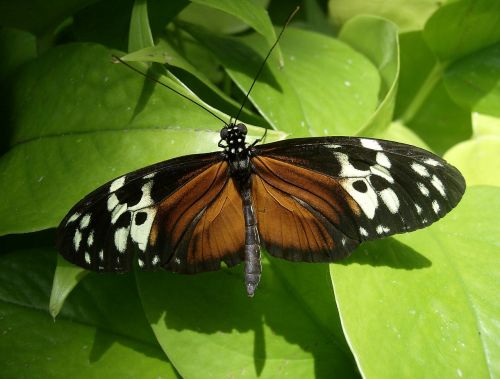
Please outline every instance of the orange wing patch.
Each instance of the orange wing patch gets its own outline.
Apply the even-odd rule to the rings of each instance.
[[[190,242],[188,246],[187,257],[188,265],[196,265],[200,262],[213,262],[217,264],[217,270],[219,261],[225,261],[229,265],[233,265],[239,263],[242,259],[244,244],[245,228],[242,207],[242,199],[232,179],[229,179],[221,193],[203,213],[193,231]]]
[[[257,175],[253,178],[252,191],[258,222],[258,228],[264,244],[272,255],[296,261],[333,261],[344,257],[357,245],[355,228],[348,220],[352,219],[352,215],[360,213],[360,208],[344,190],[335,179],[308,169],[268,157],[257,157],[252,160]],[[338,226],[342,225],[342,233]]]
[[[223,161],[209,168],[187,182],[177,191],[160,203],[150,234],[150,247],[159,251],[162,255],[165,268],[176,272],[191,273],[216,270],[220,268],[220,262],[225,261],[229,266],[240,262],[244,246],[244,223],[241,198],[233,181],[229,175],[227,162]]]

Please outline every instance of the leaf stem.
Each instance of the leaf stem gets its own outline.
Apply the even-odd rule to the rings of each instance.
[[[404,125],[408,125],[412,121],[423,105],[439,81],[442,77],[443,72],[447,65],[442,63],[437,62],[427,76],[425,80],[403,114],[401,120]]]

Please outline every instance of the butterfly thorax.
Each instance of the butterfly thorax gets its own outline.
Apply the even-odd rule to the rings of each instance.
[[[230,166],[231,174],[232,176],[242,180],[247,179],[250,174],[250,153],[249,149],[246,145],[246,139],[247,129],[245,125],[241,123],[237,124],[231,123],[226,127],[222,128],[220,132],[221,140],[218,145],[224,149],[224,154]]]

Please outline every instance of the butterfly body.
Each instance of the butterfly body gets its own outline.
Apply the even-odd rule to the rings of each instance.
[[[349,137],[320,137],[284,140],[268,144],[246,143],[246,125],[230,123],[220,131],[222,152],[184,156],[156,164],[119,177],[102,186],[77,203],[62,221],[58,230],[58,248],[66,259],[82,267],[96,271],[128,271],[134,266],[134,258],[143,271],[163,268],[169,271],[188,274],[217,270],[223,261],[228,267],[245,262],[245,284],[248,295],[253,295],[261,276],[260,248],[264,247],[273,256],[293,261],[316,262],[332,262],[348,256],[361,242],[426,227],[446,214],[458,203],[465,189],[465,182],[458,170],[430,152],[410,145],[376,139]]]

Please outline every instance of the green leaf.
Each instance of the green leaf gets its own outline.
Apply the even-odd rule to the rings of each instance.
[[[145,48],[123,56],[122,59],[126,61],[151,62],[168,64],[169,71],[179,77],[183,83],[187,85],[199,97],[205,102],[218,109],[223,111],[227,114],[235,116],[238,112],[241,105],[233,99],[228,96],[214,84],[210,81],[208,77],[196,67],[177,49],[168,40],[162,39],[158,44],[153,47]],[[239,119],[251,124],[264,124],[263,120],[248,111],[244,109]],[[182,70],[176,70],[177,67]]]
[[[500,147],[500,136],[484,136],[460,143],[452,148],[445,154],[444,158],[459,169],[465,178],[468,185],[483,185],[500,186],[500,176],[496,174],[500,172],[500,161],[499,157]]]
[[[495,320],[500,311],[496,285],[500,279],[498,268],[499,262],[500,229],[497,221],[500,210],[500,189],[493,187],[469,187],[463,200],[454,211],[436,224],[426,229],[377,242],[365,243],[344,263],[331,265],[331,273],[344,330],[364,377],[424,377],[428,378],[469,377],[496,377],[500,375],[499,356],[500,329]]]
[[[213,32],[217,32],[225,34],[231,34],[240,33],[248,29],[251,25],[242,19],[242,14],[237,16],[231,13],[215,8],[210,5],[204,5],[193,2],[179,14],[179,19],[188,22],[196,24],[205,27]],[[253,3],[261,8],[265,9],[271,0],[252,0]]]
[[[112,48],[124,51],[128,51],[128,38],[130,30],[131,14],[133,6],[134,0],[108,0],[104,1],[100,1],[85,8],[73,15],[73,25],[72,30],[77,40],[83,42],[92,42],[99,43]],[[159,35],[165,28],[168,23],[189,3],[188,0],[171,0],[167,1],[159,0],[148,0],[148,11],[150,27],[154,38]]]
[[[365,14],[377,15],[387,19],[395,23],[400,31],[404,32],[412,30],[422,29],[427,20],[441,4],[433,0],[402,0],[380,1],[375,2],[370,0],[329,0],[328,5],[329,13],[336,24],[341,25],[358,15]]]
[[[339,38],[369,58],[372,63],[378,68],[382,81],[380,93],[380,100],[376,110],[358,133],[359,134],[372,136],[382,131],[388,127],[392,119],[395,103],[399,73],[399,45],[398,40],[397,27],[393,24],[384,19],[370,16],[357,16],[347,22],[342,29],[340,33]],[[359,111],[352,109],[353,112]]]
[[[421,32],[412,32],[400,35],[401,49],[401,75],[396,104],[396,118],[415,132],[436,152],[443,153],[453,145],[470,137],[471,133],[471,125],[470,112],[456,104],[450,96],[444,84],[443,75],[446,69],[442,64],[437,61],[434,55],[425,42]]]
[[[36,57],[36,38],[30,33],[13,29],[2,27],[0,30],[0,55],[2,58],[0,61],[0,82],[2,82],[10,77],[15,70],[22,64]]]
[[[266,40],[269,49],[275,42],[277,38],[272,23],[266,10],[255,1],[247,0],[241,0],[237,1],[229,0],[191,0],[194,3],[217,9],[234,16],[242,20],[250,26]],[[280,66],[283,66],[283,60],[279,45],[275,48],[277,58],[279,56]]]
[[[47,313],[47,306],[55,255],[53,250],[17,250],[0,256],[0,303],[1,333],[0,346],[2,378],[31,378],[41,376],[55,378],[79,377],[92,378],[112,377],[129,378],[145,377],[176,378],[176,373],[157,344],[144,318],[135,290],[132,276],[89,276],[82,286],[73,292],[56,322]]]
[[[132,10],[129,33],[128,51],[131,52],[148,47],[153,47],[154,43],[152,34],[149,23],[148,10],[148,4],[147,0],[135,0]]]
[[[349,135],[360,129],[375,109],[380,80],[376,71],[367,59],[343,43],[330,37],[290,27],[286,31],[281,43],[287,67],[280,71],[273,65],[266,65],[250,95],[250,100],[270,125],[293,136],[322,135],[340,134]],[[245,37],[243,44],[237,39],[213,35],[197,27],[185,25],[190,33],[214,53],[232,78],[245,94],[248,90],[268,49],[254,36]]]
[[[161,272],[153,273],[137,272],[137,281],[144,309],[158,341],[179,372],[184,377],[205,377],[207,372],[215,377],[266,378],[286,377],[315,378],[341,377],[346,378],[358,377],[357,370],[342,333],[328,278],[327,265],[301,265],[277,259],[263,261],[263,276],[255,298],[248,298],[245,292],[242,265],[214,273],[187,276]],[[192,363],[196,356],[196,364]]]
[[[426,143],[415,133],[410,129],[399,122],[393,122],[387,129],[375,135],[374,137],[388,140],[395,141],[412,145],[428,150],[431,150]]]
[[[500,117],[500,43],[498,43],[460,60],[449,66],[445,73],[444,82],[447,89],[453,100],[462,106],[473,111]]]
[[[80,281],[90,272],[66,261],[60,254],[58,257],[56,269],[52,286],[49,304],[49,313],[55,318],[59,313],[67,297]]]
[[[0,158],[0,195],[3,200],[0,204],[0,234],[17,233],[55,227],[72,205],[90,191],[116,176],[153,163],[184,154],[204,152],[217,149],[221,122],[181,97],[162,87],[156,86],[125,67],[111,63],[111,52],[100,46],[84,44],[73,44],[54,49],[26,66],[17,79],[12,97],[10,150]],[[262,136],[262,129],[249,127],[249,140]],[[285,137],[283,133],[272,132],[267,134],[270,141]]]
[[[429,46],[441,61],[446,62],[455,60],[494,44],[500,41],[500,3],[496,0],[460,0],[450,2],[435,12],[425,25],[424,32],[424,38]]]
[[[496,136],[500,137],[500,118],[498,118],[478,113],[472,113],[473,131],[475,137],[490,136]]]

